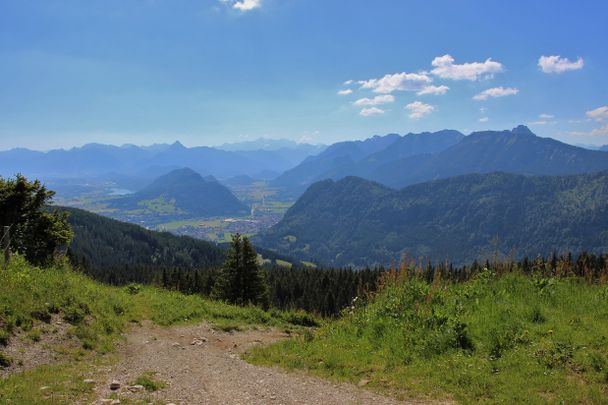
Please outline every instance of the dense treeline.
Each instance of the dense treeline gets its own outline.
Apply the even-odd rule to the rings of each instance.
[[[266,270],[270,302],[271,306],[283,309],[301,309],[327,316],[337,316],[344,309],[352,305],[354,298],[360,303],[364,302],[385,282],[387,277],[417,277],[431,283],[439,279],[454,282],[466,282],[486,269],[492,269],[499,273],[519,272],[544,278],[557,277],[575,277],[584,279],[591,283],[608,282],[608,255],[598,255],[583,253],[577,256],[571,254],[559,255],[555,254],[547,258],[539,257],[532,259],[528,258],[518,261],[473,262],[471,265],[457,266],[447,263],[421,265],[413,263],[402,263],[399,267],[355,270],[351,268],[295,268],[273,267]],[[178,270],[163,273],[158,283],[165,288],[176,289],[185,293],[210,295],[218,275],[218,269],[208,269],[185,273]]]
[[[264,270],[266,276],[270,306],[282,309],[301,309],[326,316],[338,315],[342,309],[351,305],[353,299],[364,300],[369,292],[373,292],[376,288],[379,277],[384,272],[383,268],[356,270],[348,268],[291,268],[275,266]],[[200,294],[204,296],[210,296],[213,292],[215,284],[220,277],[220,268],[215,268],[185,272],[178,269],[164,270],[155,282],[164,288],[173,289],[189,294]]]

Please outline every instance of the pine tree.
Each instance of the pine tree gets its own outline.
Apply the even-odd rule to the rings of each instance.
[[[226,260],[222,268],[212,294],[214,298],[221,299],[234,304],[241,305],[258,305],[266,308],[269,304],[268,290],[266,276],[257,263],[257,255],[248,238],[244,237],[237,233],[232,236],[232,245],[226,256]]]

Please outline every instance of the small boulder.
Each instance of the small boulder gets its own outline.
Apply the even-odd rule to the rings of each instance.
[[[113,400],[111,403],[110,401],[110,405],[120,405],[121,403],[122,402],[118,399]]]
[[[144,391],[144,389],[145,389],[143,385],[132,385],[134,386],[129,386],[128,389],[131,392],[135,393]]]
[[[369,384],[370,380],[366,379],[363,379],[359,381],[358,386],[358,387],[362,387],[368,384]]]
[[[95,380],[91,379],[87,379],[83,380],[84,383],[88,385],[93,385],[95,384]]]
[[[121,383],[119,381],[115,380],[113,380],[110,385],[110,389],[116,391],[114,390],[118,390],[121,386]]]

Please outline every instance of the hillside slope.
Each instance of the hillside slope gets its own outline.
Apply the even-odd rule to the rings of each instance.
[[[544,255],[565,250],[599,252],[608,250],[608,172],[560,177],[531,177],[501,173],[468,175],[414,185],[398,191],[353,176],[339,181],[326,180],[312,185],[287,213],[282,221],[255,239],[260,245],[297,258],[333,265],[370,265],[374,263],[387,264],[407,253],[410,257],[442,261],[448,259],[456,263],[488,258],[496,255],[514,257]]]
[[[188,168],[174,170],[158,178],[138,192],[110,202],[111,207],[126,210],[136,210],[140,209],[161,210],[161,213],[205,217],[228,215],[238,215],[248,212],[248,208],[234,196],[230,190],[211,177],[204,178],[199,174]]]

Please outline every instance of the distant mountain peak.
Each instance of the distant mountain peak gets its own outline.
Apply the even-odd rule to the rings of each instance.
[[[171,144],[170,148],[175,149],[187,149],[181,142],[176,140],[173,144]]]
[[[523,125],[519,125],[511,131],[513,134],[522,135],[529,135],[536,136],[527,126]]]

